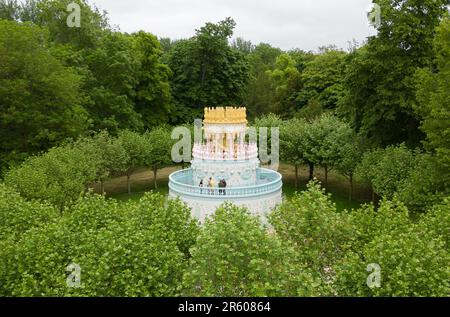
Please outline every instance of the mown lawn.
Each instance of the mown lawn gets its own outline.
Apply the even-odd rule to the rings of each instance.
[[[153,173],[147,169],[142,169],[136,172],[131,178],[132,184],[132,192],[129,196],[127,192],[126,176],[118,177],[111,180],[105,184],[105,188],[107,196],[121,201],[138,200],[147,192],[154,191],[166,195],[168,194],[168,177],[171,172],[181,169],[181,167],[176,166],[163,169],[158,172],[157,181],[158,187],[155,191],[153,183]],[[327,191],[336,205],[338,210],[358,208],[361,204],[370,201],[370,193],[368,189],[361,184],[355,184],[354,197],[352,201],[348,201],[348,184],[347,179],[338,174],[331,172],[329,175]],[[292,197],[296,191],[301,191],[306,189],[307,179],[307,171],[306,167],[300,168],[299,179],[299,185],[296,190],[294,183],[295,174],[292,166],[281,164],[279,170],[283,177],[283,195],[287,198]],[[318,180],[323,182],[323,171],[320,169],[316,169],[315,176]]]

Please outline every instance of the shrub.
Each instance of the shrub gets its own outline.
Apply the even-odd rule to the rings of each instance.
[[[212,217],[207,219],[201,231],[196,244],[192,251],[192,258],[189,269],[184,277],[185,294],[192,296],[310,296],[320,294],[320,282],[299,263],[294,250],[281,241],[276,235],[270,235],[266,229],[262,228],[257,218],[254,217],[245,209],[226,204],[217,209]]]

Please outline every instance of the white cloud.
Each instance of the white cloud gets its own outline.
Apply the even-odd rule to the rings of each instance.
[[[353,39],[361,42],[375,32],[368,24],[366,14],[372,0],[347,0],[343,1],[331,0],[146,0],[89,0],[100,8],[108,12],[112,24],[119,26],[122,31],[133,32],[142,29],[161,37],[180,38],[186,38],[193,35],[195,29],[200,27],[207,22],[217,22],[229,16],[236,20],[237,24],[234,37],[240,36],[255,43],[266,42],[283,49],[298,48],[306,50],[316,50],[319,46],[333,44],[343,48],[347,48],[347,43]]]

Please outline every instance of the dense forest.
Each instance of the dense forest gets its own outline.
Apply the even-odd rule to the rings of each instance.
[[[188,39],[161,38],[145,31],[127,34],[110,25],[107,13],[82,0],[0,0],[0,238],[0,296],[17,296],[166,296],[183,295],[218,296],[441,296],[449,295],[450,151],[450,0],[376,0],[383,10],[377,34],[360,43],[349,42],[347,50],[326,43],[316,51],[282,50],[267,43],[256,44],[233,36],[235,21],[231,18],[199,26]],[[99,184],[103,195],[105,182],[118,175],[126,175],[128,194],[132,191],[131,175],[144,166],[153,172],[155,189],[158,170],[171,165],[171,126],[184,125],[192,129],[194,119],[202,117],[204,106],[245,105],[252,126],[280,128],[280,161],[295,168],[295,188],[299,182],[299,168],[308,168],[308,188],[282,203],[269,217],[270,229],[264,228],[246,210],[226,204],[200,227],[180,200],[167,203],[162,195],[150,192],[138,201],[120,202],[92,193],[92,184]],[[355,179],[369,186],[373,202],[354,210],[338,211],[326,191],[329,171],[335,171],[348,180],[348,199],[352,201]],[[83,289],[71,289],[65,286],[67,264],[80,263],[85,273]],[[379,263],[385,273],[382,288],[366,287],[367,263]],[[67,28],[67,6],[71,1],[81,5],[82,26]],[[313,178],[319,167],[325,174],[322,184]]]

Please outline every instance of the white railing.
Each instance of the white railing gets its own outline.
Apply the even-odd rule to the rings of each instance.
[[[234,197],[247,197],[263,195],[278,191],[282,188],[282,175],[272,170],[261,168],[257,168],[257,184],[248,186],[219,188],[217,187],[201,187],[192,185],[192,169],[181,170],[173,173],[169,176],[169,189],[178,195],[187,195],[200,197],[211,196],[215,197],[219,196]]]

